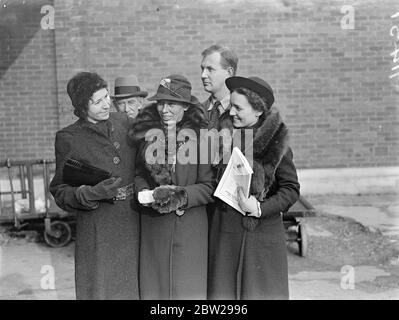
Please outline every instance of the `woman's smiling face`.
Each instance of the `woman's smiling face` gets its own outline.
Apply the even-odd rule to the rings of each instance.
[[[111,102],[108,90],[104,88],[94,92],[88,104],[87,119],[89,122],[96,123],[100,121],[107,120],[109,117]]]
[[[236,92],[232,92],[230,98],[230,109],[229,113],[232,118],[234,127],[239,128],[243,128],[252,126],[257,123],[262,112],[254,109],[249,102],[246,96],[242,94]]]
[[[174,101],[166,100],[160,100],[158,101],[157,102],[157,109],[161,118],[163,123],[168,126],[174,125],[182,120],[184,113],[185,110],[187,110],[187,106],[183,103]]]

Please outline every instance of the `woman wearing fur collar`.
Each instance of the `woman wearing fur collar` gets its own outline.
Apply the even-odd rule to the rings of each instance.
[[[140,294],[142,299],[205,299],[207,292],[207,272],[208,226],[206,204],[213,201],[212,196],[214,189],[211,166],[207,164],[199,164],[198,140],[200,128],[207,128],[206,117],[197,99],[191,95],[191,84],[185,77],[178,75],[171,75],[161,80],[156,95],[148,99],[157,103],[141,110],[129,134],[138,149],[135,184],[137,193],[146,189],[153,190],[154,203],[140,208],[141,215],[140,274]],[[189,153],[189,162],[181,161]],[[184,132],[193,133],[189,138]]]
[[[231,77],[226,80],[226,84],[231,92],[231,109],[220,118],[219,129],[227,128],[234,134],[242,134],[241,129],[252,130],[253,172],[250,189],[250,195],[247,199],[240,189],[237,194],[241,209],[246,212],[246,216],[219,200],[210,225],[209,262],[209,286],[208,290],[210,299],[288,299],[288,275],[285,234],[281,213],[287,211],[299,198],[299,185],[292,152],[288,145],[287,129],[277,110],[271,107],[274,101],[273,91],[265,81],[256,77]],[[228,158],[217,164],[217,181],[222,177]],[[246,146],[245,141],[241,140],[241,146]],[[245,153],[244,148],[239,148]]]

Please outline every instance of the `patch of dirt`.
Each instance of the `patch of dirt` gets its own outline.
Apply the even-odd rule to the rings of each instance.
[[[1,225],[0,230],[0,246],[9,244],[11,242],[17,244],[17,243],[22,244],[28,242],[43,242],[43,236],[38,233],[38,232],[34,230],[30,230],[16,231],[12,228],[2,227]]]
[[[391,260],[399,255],[399,250],[378,230],[371,230],[353,219],[324,213],[318,213],[315,217],[303,218],[301,220],[309,229],[320,230],[325,230],[325,234],[330,234],[326,236],[310,235],[308,242],[308,252],[307,257],[313,260],[336,266],[351,265],[361,265],[370,264],[374,265],[383,264],[389,264]]]

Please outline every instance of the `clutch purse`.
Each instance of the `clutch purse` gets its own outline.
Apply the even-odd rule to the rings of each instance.
[[[88,185],[93,186],[106,179],[111,178],[112,174],[109,172],[100,168],[93,166],[71,158],[66,160],[65,165],[63,169],[63,182],[73,187],[78,187],[82,185]]]

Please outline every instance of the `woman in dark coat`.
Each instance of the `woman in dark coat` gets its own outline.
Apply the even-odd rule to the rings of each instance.
[[[185,77],[178,75],[171,75],[161,80],[156,95],[148,99],[157,103],[144,108],[136,119],[136,123],[128,134],[137,146],[136,175],[135,183],[137,192],[145,190],[153,190],[154,202],[140,210],[141,216],[140,265],[139,271],[140,279],[140,294],[142,299],[206,299],[207,289],[207,266],[208,228],[206,204],[213,201],[212,196],[214,189],[211,166],[207,164],[199,164],[198,140],[200,128],[207,128],[206,117],[197,99],[191,95],[191,84]],[[157,158],[153,161],[154,150],[158,145]],[[188,164],[183,158],[189,154]],[[155,135],[157,140],[153,141]]]
[[[119,113],[110,113],[110,101],[106,82],[95,73],[81,72],[68,81],[67,90],[79,119],[73,124],[57,132],[55,142],[56,164],[56,173],[50,185],[50,190],[58,206],[67,212],[76,212],[75,271],[76,299],[139,299],[138,284],[138,230],[139,224],[138,213],[132,210],[135,152],[128,144],[127,132],[130,124],[127,115]],[[63,176],[64,164],[69,157],[110,172],[113,177],[93,186],[84,185],[75,188],[64,181],[69,179]]]
[[[271,107],[274,101],[272,89],[265,81],[256,77],[247,78],[239,77],[231,77],[225,81],[231,92],[231,104],[229,112],[224,113],[219,123],[220,129],[227,129],[233,134],[242,134],[237,141],[241,141],[241,151],[253,160],[253,172],[250,189],[250,195],[247,199],[241,189],[237,191],[238,205],[246,213],[246,217],[230,206],[218,199],[210,228],[209,257],[209,299],[288,299],[288,276],[285,233],[281,213],[287,211],[299,198],[299,185],[292,152],[288,145],[287,129],[277,110]],[[219,181],[229,160],[224,158],[217,166],[217,180]],[[251,130],[251,140],[245,141],[242,130]],[[221,146],[220,155],[223,151]],[[252,155],[248,154],[250,149]]]

